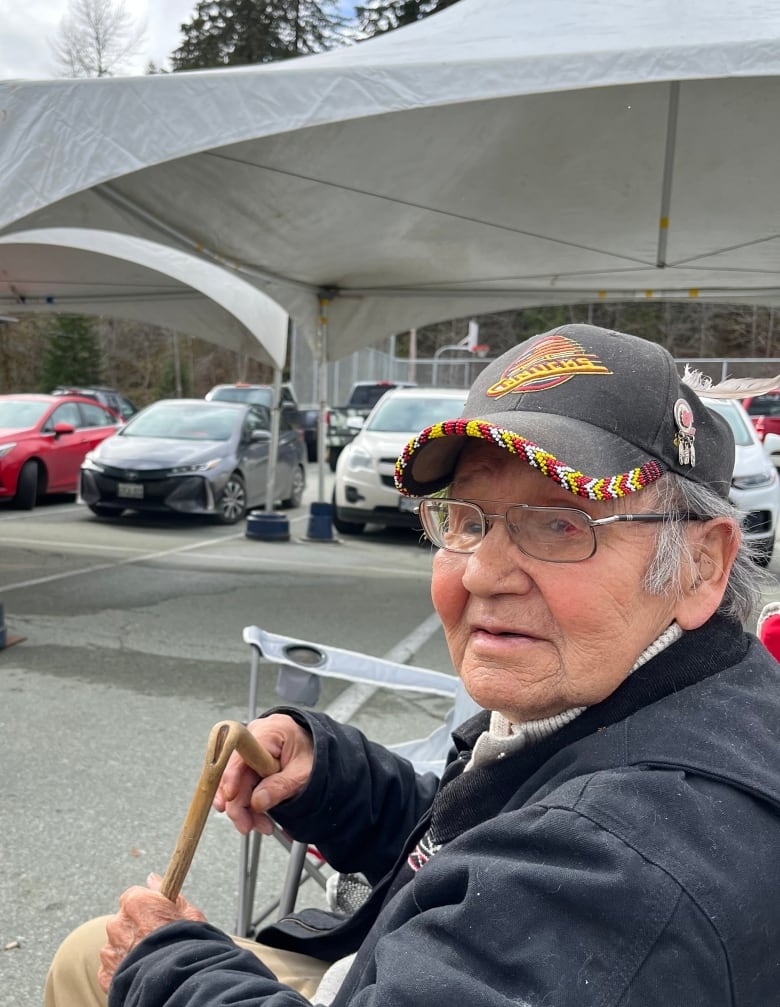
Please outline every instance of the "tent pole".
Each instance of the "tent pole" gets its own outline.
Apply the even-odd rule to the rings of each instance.
[[[276,478],[278,467],[278,455],[281,430],[281,393],[283,373],[283,366],[275,364],[273,368],[272,395],[272,403],[270,413],[271,423],[266,472],[266,491],[263,511],[248,511],[246,518],[246,538],[273,541],[287,541],[290,537],[290,524],[287,515],[274,512],[276,496]],[[289,349],[291,322],[288,314],[287,321],[287,344]],[[260,411],[265,407],[259,406]]]
[[[327,408],[327,361],[328,319],[327,310],[330,302],[327,296],[320,294],[319,299],[318,344],[318,396],[319,410],[317,459],[318,463],[318,501],[325,503],[325,476],[326,432],[325,424]]]
[[[330,502],[325,500],[325,426],[328,390],[327,371],[328,353],[327,349],[328,331],[328,316],[327,311],[331,297],[329,291],[319,291],[319,311],[317,335],[317,348],[319,415],[317,437],[318,500],[311,504],[307,539],[312,540],[334,541],[332,530],[332,507]]]
[[[271,418],[271,437],[269,445],[269,452],[267,474],[267,482],[265,504],[265,510],[268,515],[273,512],[275,499],[275,486],[278,448],[280,437],[280,422],[282,369],[274,366],[273,379],[273,388]]]
[[[672,81],[670,85],[663,174],[656,267],[661,269],[666,267],[669,221],[673,180],[679,110],[679,103],[680,81]]]

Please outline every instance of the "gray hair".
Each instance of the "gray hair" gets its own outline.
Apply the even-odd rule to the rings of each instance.
[[[649,487],[654,493],[659,510],[674,513],[688,512],[709,518],[725,517],[733,522],[734,534],[741,539],[730,574],[726,590],[718,610],[721,614],[735,618],[744,625],[754,616],[760,604],[762,588],[770,584],[769,574],[759,565],[761,557],[758,551],[741,533],[742,516],[731,502],[724,499],[708,487],[695,483],[676,474],[668,473]],[[656,549],[645,576],[644,587],[649,594],[659,595],[671,592],[676,597],[682,597],[694,562],[685,522],[667,521],[659,526],[656,542]]]
[[[719,614],[734,618],[744,625],[756,616],[762,601],[762,588],[770,589],[775,584],[760,563],[763,558],[759,550],[742,535],[742,516],[732,503],[708,487],[691,481],[675,473],[667,473],[642,491],[644,500],[652,493],[655,508],[665,513],[691,513],[707,518],[725,517],[733,522],[733,532],[740,540],[725,592],[718,609]],[[678,600],[684,596],[688,580],[695,564],[685,521],[668,520],[658,526],[655,549],[643,581],[644,591],[656,596],[670,594]],[[629,511],[634,493],[611,503],[615,513]],[[446,496],[453,492],[450,485],[431,495]]]

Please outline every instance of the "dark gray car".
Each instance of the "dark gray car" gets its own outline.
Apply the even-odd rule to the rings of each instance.
[[[227,525],[241,521],[249,508],[265,505],[271,442],[271,413],[265,406],[189,399],[160,400],[145,408],[85,458],[81,471],[80,498],[99,517],[117,517],[125,510],[211,515]],[[300,505],[305,486],[305,448],[300,433],[282,421],[278,448],[274,498],[287,508]]]
[[[81,395],[99,402],[116,412],[125,422],[138,411],[138,407],[115,389],[104,386],[95,385],[86,387],[59,386],[52,391],[52,395]]]

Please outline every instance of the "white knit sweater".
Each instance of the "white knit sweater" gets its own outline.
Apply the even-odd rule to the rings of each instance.
[[[520,723],[513,723],[496,711],[492,712],[489,728],[476,741],[467,770],[475,766],[506,757],[509,753],[537,743],[576,718],[587,707],[578,707],[567,710],[548,718]],[[645,649],[629,672],[629,675],[682,636],[683,630],[675,621],[652,643]]]

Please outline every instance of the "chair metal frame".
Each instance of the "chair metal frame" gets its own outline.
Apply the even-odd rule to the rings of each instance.
[[[278,670],[277,690],[284,695],[286,675],[293,675],[297,689],[311,676],[339,679],[353,683],[355,708],[363,703],[378,687],[439,695],[451,699],[453,704],[444,722],[430,736],[391,746],[393,750],[411,760],[420,772],[441,770],[449,747],[449,735],[454,723],[459,723],[479,709],[466,694],[457,676],[393,660],[271,633],[252,625],[243,629],[243,640],[251,647],[247,722],[257,717],[257,694],[261,666],[275,666]],[[289,852],[288,865],[279,895],[265,904],[253,916],[253,909],[262,836],[255,832],[241,839],[236,935],[253,936],[259,927],[275,913],[281,918],[294,910],[299,890],[304,883],[312,880],[324,889],[327,883],[327,867],[314,849],[290,839],[276,826],[273,835]],[[350,707],[337,701],[331,711],[339,719],[349,719],[342,715]]]

